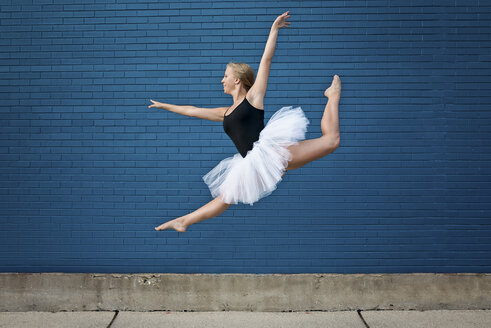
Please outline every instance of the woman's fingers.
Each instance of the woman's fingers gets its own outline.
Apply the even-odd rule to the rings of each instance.
[[[278,26],[279,28],[286,27],[290,27],[287,25],[290,25],[290,22],[286,22],[286,19],[292,16],[288,14],[291,11],[286,11],[288,12],[284,12],[282,15],[278,16],[274,24]]]

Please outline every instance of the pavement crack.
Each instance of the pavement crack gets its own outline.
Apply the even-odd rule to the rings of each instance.
[[[357,310],[357,312],[359,316],[366,328],[370,328],[369,326],[363,317],[361,313],[361,310]]]
[[[119,311],[117,310],[116,310],[114,315],[111,321],[107,327],[105,328],[110,328],[113,323],[118,315]]]

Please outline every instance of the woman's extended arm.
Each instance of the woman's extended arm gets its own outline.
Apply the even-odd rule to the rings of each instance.
[[[151,99],[152,105],[149,105],[148,108],[159,108],[171,111],[176,113],[179,114],[187,116],[192,116],[193,110],[193,106],[185,106],[175,105],[164,103],[157,102],[152,100]]]
[[[152,100],[149,100],[153,103],[147,107],[150,108],[159,108],[171,111],[182,115],[210,120],[213,121],[223,121],[223,115],[228,107],[208,108],[200,108],[193,106],[183,106],[157,102]]]
[[[290,23],[285,20],[290,17],[289,12],[288,11],[277,17],[272,26],[270,32],[265,48],[260,64],[255,82],[251,89],[251,93],[253,98],[259,100],[262,105],[262,100],[266,92],[268,78],[271,64],[275,50],[278,33],[279,29],[285,27],[289,27]]]

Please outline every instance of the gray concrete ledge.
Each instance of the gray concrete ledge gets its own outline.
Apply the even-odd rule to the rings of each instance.
[[[115,311],[245,311],[266,312],[289,311],[336,311],[361,310],[468,310],[491,309],[491,274],[262,274],[126,274],[0,273],[0,311],[8,312],[39,311]]]

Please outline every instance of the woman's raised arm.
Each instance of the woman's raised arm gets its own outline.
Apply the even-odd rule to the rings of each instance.
[[[260,104],[265,95],[267,87],[267,82],[269,77],[269,73],[271,64],[275,50],[278,33],[279,30],[284,27],[289,27],[290,23],[285,20],[290,17],[289,12],[288,11],[277,17],[272,26],[270,32],[265,48],[260,64],[255,82],[251,89],[251,96],[255,99],[261,100]]]

